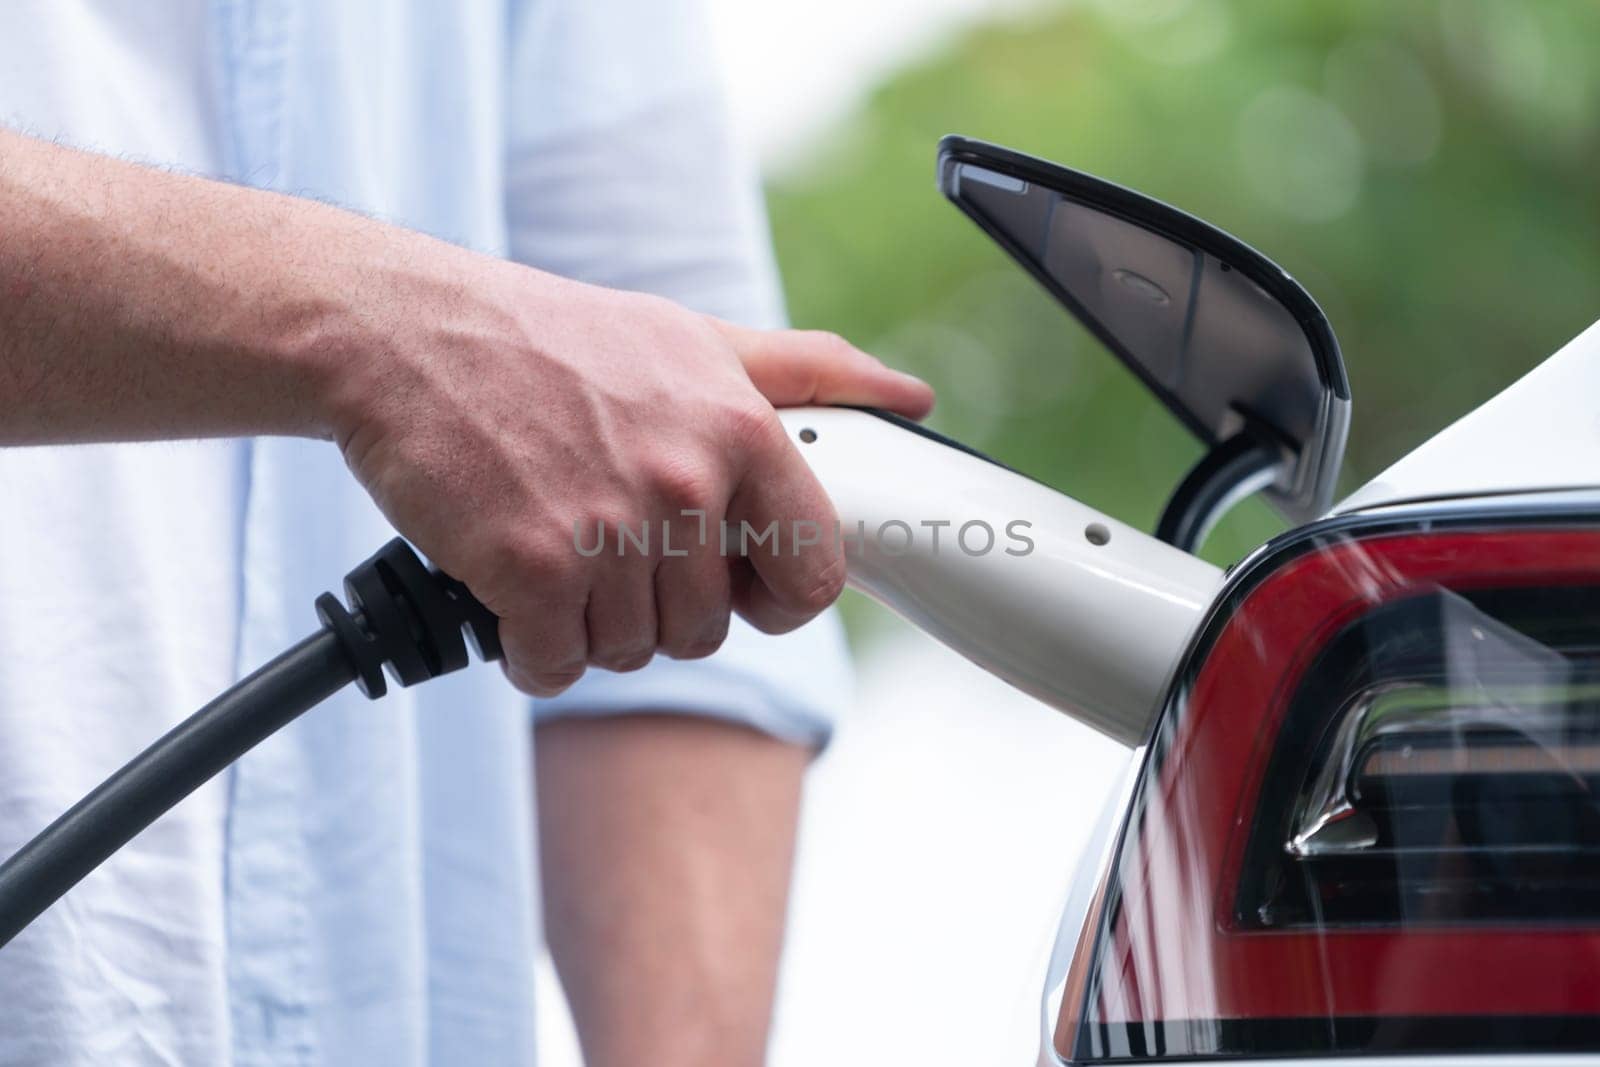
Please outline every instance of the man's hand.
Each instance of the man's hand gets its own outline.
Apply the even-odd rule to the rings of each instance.
[[[657,298],[588,286],[462,253],[452,270],[399,277],[378,338],[366,338],[338,395],[337,434],[351,467],[399,529],[500,616],[510,678],[527,691],[549,695],[573,683],[589,663],[621,671],[642,667],[657,650],[682,658],[708,655],[725,639],[731,606],[763,630],[780,633],[806,621],[836,598],[844,581],[844,559],[833,533],[834,511],[775,416],[774,404],[857,403],[923,416],[933,399],[927,388],[825,333],[750,331],[709,319]],[[758,531],[777,521],[779,542],[751,552],[747,561],[722,554],[720,528],[725,519],[736,534],[744,521]],[[822,542],[797,551],[791,536],[795,521],[814,523]],[[620,528],[649,531],[648,552],[620,538]],[[668,526],[674,554],[663,552]]]
[[[296,433],[337,439],[352,469],[400,531],[501,616],[509,677],[529,692],[552,693],[572,683],[589,663],[620,669],[642,666],[657,649],[678,656],[706,655],[722,641],[731,608],[770,632],[796,627],[834,599],[845,576],[829,503],[782,431],[772,405],[858,402],[921,417],[933,403],[930,390],[826,334],[740,330],[655,298],[581,285],[314,203],[142,168],[0,132],[0,444]],[[824,536],[796,555],[789,540],[739,561],[720,554],[719,523],[815,524]],[[663,519],[675,525],[674,552],[616,551],[618,524],[660,538]],[[606,551],[586,557],[574,533],[607,528]],[[687,511],[704,512],[704,545]]]

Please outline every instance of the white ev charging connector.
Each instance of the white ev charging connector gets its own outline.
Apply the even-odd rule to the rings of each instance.
[[[825,489],[839,514],[851,585],[889,607],[954,650],[1024,692],[1131,746],[1144,741],[1168,674],[1222,583],[1219,569],[936,434],[868,411],[842,408],[801,408],[779,412],[791,438]]]

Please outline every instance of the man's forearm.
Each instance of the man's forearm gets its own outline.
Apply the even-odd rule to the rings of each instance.
[[[327,408],[336,366],[334,336],[351,287],[362,283],[354,264],[378,247],[378,224],[323,205],[163,171],[71,150],[0,129],[0,443],[13,444],[272,433],[323,436],[331,432]]]
[[[559,720],[540,725],[536,744],[542,863],[548,937],[591,1067],[646,1063],[666,1067],[753,1067],[763,1062],[784,925],[802,778],[811,753],[735,725],[677,716],[640,715],[614,718]]]
[[[330,436],[358,480],[400,531],[497,614],[508,676],[528,692],[553,693],[574,682],[589,663],[621,670],[639,666],[657,651],[684,657],[707,655],[721,643],[733,609],[769,632],[797,627],[833,600],[845,578],[842,547],[827,539],[802,551],[753,555],[738,580],[710,544],[666,561],[588,557],[574,549],[573,530],[597,522],[646,528],[697,511],[713,529],[723,521],[832,523],[832,507],[772,409],[775,404],[852,403],[922,416],[933,402],[929,389],[829,335],[743,330],[654,297],[583,285],[316,203],[137,167],[0,131],[0,445],[264,434]]]

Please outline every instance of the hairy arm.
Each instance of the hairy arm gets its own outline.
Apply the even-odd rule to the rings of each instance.
[[[355,216],[316,204],[162,172],[64,148],[0,129],[0,445],[264,434],[331,436],[333,427],[328,401],[338,379],[328,351],[316,344],[315,331],[332,325],[340,297],[352,300],[350,266],[382,250],[384,230]]]
[[[587,1065],[605,1067],[647,1063],[660,1067],[753,1067],[763,1063],[785,917],[802,779],[811,752],[738,725],[663,714],[553,720],[537,727],[537,776],[546,921],[550,949],[571,1003]]]
[[[351,469],[396,527],[499,614],[510,679],[528,692],[553,693],[573,683],[589,663],[621,669],[640,666],[658,651],[685,657],[706,655],[722,643],[731,609],[771,632],[796,627],[832,600],[843,582],[843,555],[832,539],[804,551],[729,562],[709,547],[671,560],[584,558],[573,548],[574,525],[660,523],[693,508],[716,522],[833,521],[831,506],[786,437],[772,405],[830,401],[877,404],[921,416],[932,403],[928,388],[825,334],[744,330],[653,297],[573,282],[315,203],[144,168],[0,131],[0,445],[254,434],[297,434],[337,440]]]

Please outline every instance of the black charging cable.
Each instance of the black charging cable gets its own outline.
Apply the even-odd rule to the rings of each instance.
[[[353,682],[372,700],[386,694],[385,667],[403,687],[466,667],[469,641],[484,661],[501,659],[497,620],[460,582],[426,566],[405,542],[396,538],[345,577],[348,606],[326,592],[315,603],[324,627],[248,676],[148,747],[0,865],[0,947],[6,944],[72,887],[165,812],[271,734]]]

